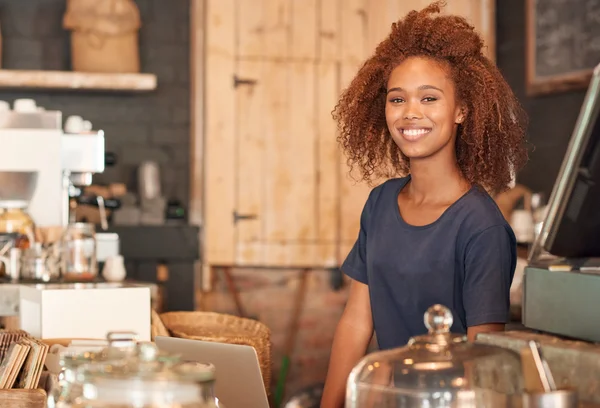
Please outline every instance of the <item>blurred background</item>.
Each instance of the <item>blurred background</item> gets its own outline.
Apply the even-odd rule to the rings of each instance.
[[[190,310],[214,311],[258,319],[271,329],[273,386],[285,355],[292,359],[285,387],[289,396],[324,381],[334,329],[348,296],[344,278],[338,268],[356,238],[360,213],[370,187],[354,181],[336,144],[336,129],[330,115],[339,94],[361,64],[388,33],[392,22],[429,1],[413,0],[0,0],[0,99],[12,108],[60,111],[60,127],[67,133],[103,132],[104,165],[84,182],[70,182],[70,220],[91,222],[107,233],[117,233],[128,279],[155,283],[159,289],[157,311]],[[560,12],[565,2],[522,0],[449,0],[445,12],[463,15],[480,31],[487,45],[486,52],[497,64],[530,116],[529,140],[533,147],[528,165],[517,176],[518,187],[510,197],[498,197],[510,222],[514,211],[529,207],[531,196],[541,209],[552,189],[583,100],[592,68],[600,59],[600,4],[591,0],[569,1],[569,12]],[[533,231],[525,230],[519,246],[525,258]],[[30,144],[32,152],[42,147]],[[512,290],[518,294],[518,281]]]

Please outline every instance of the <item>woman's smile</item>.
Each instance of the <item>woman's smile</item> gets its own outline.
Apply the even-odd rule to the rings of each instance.
[[[420,139],[430,133],[432,129],[427,127],[404,127],[399,129],[399,130],[405,139],[410,142],[414,142]]]

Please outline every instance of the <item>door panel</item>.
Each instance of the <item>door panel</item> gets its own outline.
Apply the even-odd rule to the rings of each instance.
[[[340,90],[345,89],[353,78],[363,62],[373,50],[373,46],[369,42],[369,21],[371,25],[384,26],[380,22],[376,23],[369,19],[368,11],[374,9],[368,7],[370,0],[351,0],[346,3],[347,5],[341,9],[341,27],[342,47],[340,71]],[[339,181],[340,199],[340,246],[338,254],[338,263],[341,264],[358,236],[359,224],[361,211],[368,196],[370,189],[365,183],[359,183],[355,180],[360,176],[355,170],[351,175],[346,156],[342,152],[338,163],[340,175]],[[377,0],[373,3],[383,5],[384,0]]]
[[[236,238],[236,264],[245,264],[251,261],[256,264],[264,263],[265,257],[263,242],[264,232],[263,222],[265,197],[265,163],[266,155],[264,139],[265,121],[263,74],[264,63],[259,60],[240,60],[237,64],[237,74],[240,79],[255,82],[237,86],[235,99],[236,109],[235,127],[236,141],[236,211],[241,216],[235,224]]]
[[[312,256],[296,248],[284,250],[286,243],[293,243],[297,244],[314,243],[316,238],[315,193],[316,180],[315,153],[314,71],[312,63],[294,62],[268,62],[268,101],[265,112],[269,126],[265,134],[267,147],[266,200],[266,227],[265,240],[268,245],[266,258],[269,264],[282,262],[286,265],[293,264],[295,259],[301,263]]]
[[[235,20],[232,11],[236,2],[232,0],[207,0],[206,7],[207,18],[206,59],[206,75],[205,102],[206,111],[205,120],[205,170],[204,223],[203,227],[204,239],[204,258],[207,263],[221,265],[231,264],[234,259],[235,232],[232,217],[235,206],[235,171],[236,165],[234,161],[235,143],[235,129],[234,125],[235,111],[235,91],[232,85],[232,80],[235,73],[236,42],[235,37]]]
[[[315,66],[312,62],[242,61],[237,65],[241,76],[258,78],[256,85],[247,87],[237,93],[238,118],[236,135],[239,139],[238,197],[238,211],[257,215],[256,219],[241,220],[236,224],[237,236],[237,263],[251,265],[286,266],[315,264],[318,244],[317,215],[317,125],[315,99],[316,81]]]
[[[324,266],[331,267],[339,265],[338,247],[340,228],[340,213],[339,164],[341,155],[337,142],[337,131],[336,124],[332,117],[331,112],[337,101],[339,93],[339,64],[334,61],[322,61],[317,64],[316,84],[316,100],[317,140],[316,144],[317,154],[317,209],[316,213],[317,221],[318,246],[317,262]]]

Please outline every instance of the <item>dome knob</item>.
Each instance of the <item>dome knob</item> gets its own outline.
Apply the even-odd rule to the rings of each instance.
[[[430,334],[435,334],[448,333],[453,323],[453,317],[451,311],[447,307],[437,304],[430,307],[426,312],[424,316],[424,322]]]

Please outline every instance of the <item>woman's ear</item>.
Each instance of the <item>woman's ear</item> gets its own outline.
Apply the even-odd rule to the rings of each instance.
[[[455,121],[456,124],[460,124],[463,123],[466,118],[467,113],[467,109],[465,106],[461,106],[458,111]]]

